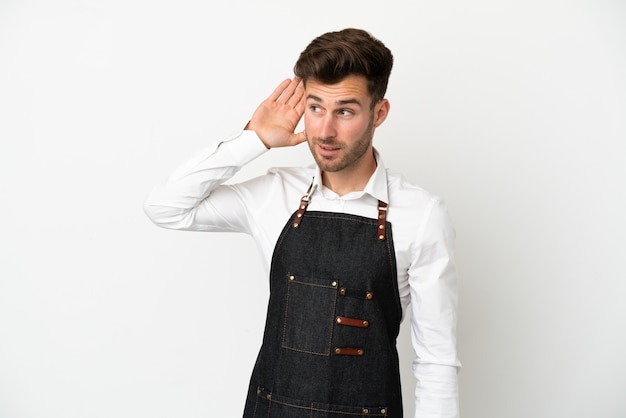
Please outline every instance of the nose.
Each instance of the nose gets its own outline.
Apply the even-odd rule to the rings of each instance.
[[[336,134],[335,120],[332,114],[328,114],[324,116],[322,120],[321,120],[319,136],[322,139],[331,139],[335,138]]]

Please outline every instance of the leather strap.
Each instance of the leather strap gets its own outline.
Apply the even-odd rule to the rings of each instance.
[[[378,227],[377,231],[379,240],[383,242],[386,238],[386,221],[388,204],[384,202],[379,200],[378,203]]]
[[[293,225],[292,226],[297,229],[300,225],[300,223],[308,205],[309,201],[307,198],[306,201],[304,196],[301,200],[299,208],[294,219]]]
[[[351,327],[368,328],[369,326],[369,321],[361,319],[355,318],[350,318],[341,316],[337,316],[335,320],[336,323],[340,325],[353,326]]]
[[[311,191],[313,187],[314,179],[313,179],[307,191],[304,196],[302,196],[298,210],[296,213],[293,224],[292,225],[294,229],[299,227],[310,200]]]
[[[334,354],[338,355],[355,356],[363,356],[364,354],[364,350],[363,348],[343,347],[336,347],[334,350]]]

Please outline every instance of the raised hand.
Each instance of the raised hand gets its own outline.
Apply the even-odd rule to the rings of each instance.
[[[305,103],[304,88],[300,79],[296,77],[292,79],[287,79],[280,83],[270,96],[261,103],[254,113],[246,128],[255,131],[267,148],[293,146],[305,141],[306,137],[304,132],[294,133],[304,111]]]

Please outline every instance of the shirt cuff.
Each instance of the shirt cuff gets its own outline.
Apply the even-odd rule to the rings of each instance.
[[[238,165],[244,165],[248,163],[268,151],[266,147],[255,132],[251,130],[242,130],[234,134],[228,139],[220,143],[218,147],[229,153],[233,160],[238,162]]]

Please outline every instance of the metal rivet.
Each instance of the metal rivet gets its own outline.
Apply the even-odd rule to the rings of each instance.
[[[364,327],[368,327],[369,326],[369,322],[365,320],[364,322],[363,320],[363,325]]]
[[[301,205],[300,208],[300,209],[304,209],[307,207],[305,205]]]
[[[294,223],[293,226],[295,228],[296,228],[300,225],[298,223]]]
[[[358,349],[357,352],[358,355],[363,355],[364,351],[362,349]]]
[[[372,300],[373,298],[373,293],[371,292],[367,292],[366,297],[367,300]]]
[[[344,296],[346,294],[346,290],[345,288],[341,288],[340,291],[340,295]]]
[[[381,414],[386,414],[386,408],[385,410],[384,408],[380,410]]]
[[[332,287],[337,287],[337,282],[335,281],[334,280],[331,284]]]
[[[341,317],[337,317],[336,319],[336,323],[340,324],[342,321]]]
[[[299,218],[303,217],[302,216],[302,214],[298,213],[297,216]]]
[[[384,240],[384,235],[379,235],[378,239],[379,237],[379,240]]]
[[[334,352],[337,354],[341,354],[341,349],[339,348],[335,348]]]
[[[370,411],[366,408],[363,408],[362,413],[364,414],[368,414],[369,412]]]
[[[289,280],[294,280],[295,278],[292,274],[289,278]]]
[[[381,229],[384,229],[385,226],[384,225],[380,225],[379,228],[379,229],[383,230]]]

